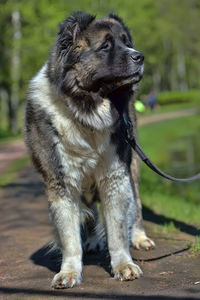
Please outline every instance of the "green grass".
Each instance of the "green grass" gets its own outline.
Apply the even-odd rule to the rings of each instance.
[[[15,161],[6,169],[0,177],[0,189],[11,183],[18,175],[18,173],[22,168],[28,164],[29,160],[28,154],[22,158]]]
[[[195,242],[194,243],[189,245],[189,249],[195,254],[195,253],[200,252],[200,236],[196,236]]]
[[[178,104],[168,105],[159,106],[157,111],[160,113],[164,113],[174,111],[182,110],[186,109],[190,109],[196,107],[200,108],[200,102],[196,103],[191,102],[187,103],[182,103]]]
[[[200,99],[200,90],[190,89],[192,90],[182,91],[168,91],[162,92],[157,94],[158,103],[159,103],[162,105],[170,104],[191,102],[196,103],[194,102],[198,103]]]
[[[155,226],[153,227],[153,231],[156,233],[160,233],[168,235],[169,233],[178,231],[179,229],[175,226],[174,222],[170,221],[172,222],[166,223],[165,223],[161,226]]]
[[[192,135],[200,131],[200,114],[192,116],[179,118],[162,122],[144,126],[138,130],[140,143],[143,147],[145,152],[150,155],[152,159],[156,160],[160,164],[165,163],[167,158],[167,151],[171,146],[172,142],[176,142],[178,138],[183,138],[186,136]]]
[[[187,183],[188,184],[174,183],[161,178],[150,170],[143,164],[142,166],[140,191],[143,204],[157,213],[178,220],[196,225],[200,225],[200,187],[199,182]],[[179,140],[182,139],[181,144],[185,141],[184,137],[190,135],[197,134],[197,139],[200,140],[198,136],[200,129],[200,118],[199,114],[194,116],[180,118],[146,126],[139,129],[139,140],[144,150],[157,165],[162,169],[173,175],[172,171],[169,171],[171,165],[169,154],[171,147],[179,149]],[[200,147],[199,149],[198,156],[200,152]]]
[[[18,121],[17,130],[17,134],[13,135],[11,133],[9,127],[9,123],[7,113],[4,107],[4,109],[3,110],[0,106],[0,142],[4,140],[6,141],[8,140],[22,137],[22,133],[24,120],[24,113],[25,107],[24,109],[25,103],[20,103],[20,104],[17,111],[17,117]]]
[[[200,108],[200,101],[191,101],[193,102],[179,103],[170,104],[162,105],[158,105],[153,112],[149,109],[151,108],[146,108],[146,109],[144,113],[137,113],[138,117],[138,118],[142,116],[143,117],[154,115],[162,113],[170,112],[175,111],[181,110],[194,108],[195,107]]]

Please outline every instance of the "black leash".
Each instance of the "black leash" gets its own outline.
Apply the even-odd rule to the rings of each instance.
[[[138,143],[136,138],[133,132],[133,126],[131,121],[126,113],[124,113],[122,118],[123,124],[125,130],[125,134],[123,134],[124,137],[126,141],[135,151],[143,162],[150,168],[155,172],[161,176],[169,180],[180,182],[190,182],[195,180],[200,179],[200,173],[194,176],[186,178],[179,178],[173,177],[165,173],[158,168],[151,160],[146,154]]]

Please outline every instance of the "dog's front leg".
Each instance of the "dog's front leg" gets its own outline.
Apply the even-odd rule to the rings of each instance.
[[[105,222],[107,234],[108,246],[111,258],[111,264],[115,279],[124,280],[132,280],[141,276],[142,272],[139,266],[133,263],[129,250],[129,237],[128,226],[132,220],[130,220],[130,206],[134,207],[134,198],[133,193],[130,182],[130,178],[126,171],[123,165],[107,174],[105,178],[101,181],[99,187],[100,195]]]
[[[61,189],[59,192],[48,190],[48,195],[50,216],[57,230],[60,245],[62,253],[62,260],[61,269],[59,273],[54,276],[52,283],[52,287],[57,288],[67,288],[72,287],[81,283],[82,261],[82,251],[80,233],[80,217],[79,200],[67,194]]]

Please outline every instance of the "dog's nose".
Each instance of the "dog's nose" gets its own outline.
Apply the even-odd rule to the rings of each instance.
[[[131,57],[135,63],[140,64],[142,64],[144,60],[144,55],[141,53],[137,51],[135,51],[131,56]]]

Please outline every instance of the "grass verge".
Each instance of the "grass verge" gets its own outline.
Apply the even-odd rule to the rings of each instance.
[[[179,230],[175,225],[174,222],[170,221],[172,222],[166,223],[164,223],[163,226],[155,226],[153,227],[153,231],[156,233],[160,233],[168,235],[169,233],[173,232],[173,233]]]
[[[199,197],[200,191],[200,187],[199,182],[195,182],[184,184],[171,182],[161,178],[150,170],[144,165],[142,165],[141,176],[140,194],[144,205],[156,213],[172,219],[200,226],[200,201]],[[180,118],[146,126],[139,129],[139,140],[144,150],[159,167],[173,176],[175,166],[170,160],[169,154],[172,143],[176,150],[179,146],[178,140],[182,139],[184,144],[186,141],[185,136],[197,134],[197,143],[200,130],[200,118],[199,114],[194,116]],[[196,154],[199,156],[200,144],[198,150]],[[188,176],[187,172],[184,176]]]
[[[152,111],[151,112],[150,108],[146,108],[145,112],[143,113],[137,113],[138,118],[143,117],[145,117],[159,114],[164,113],[175,111],[184,110],[194,108],[200,108],[200,106],[199,102],[191,102],[187,103],[179,103],[175,104],[161,105],[157,105],[157,107]]]
[[[0,137],[0,149],[1,149],[7,146],[8,145],[13,143],[14,142],[22,140],[22,135],[20,134],[15,136],[11,136],[3,137],[4,138]]]
[[[2,175],[0,175],[0,189],[11,183],[18,175],[18,173],[22,168],[28,164],[29,160],[29,156],[27,155],[15,161],[4,171]]]
[[[189,249],[191,250],[193,254],[200,253],[200,236],[196,236],[195,242],[194,243],[189,245]]]

